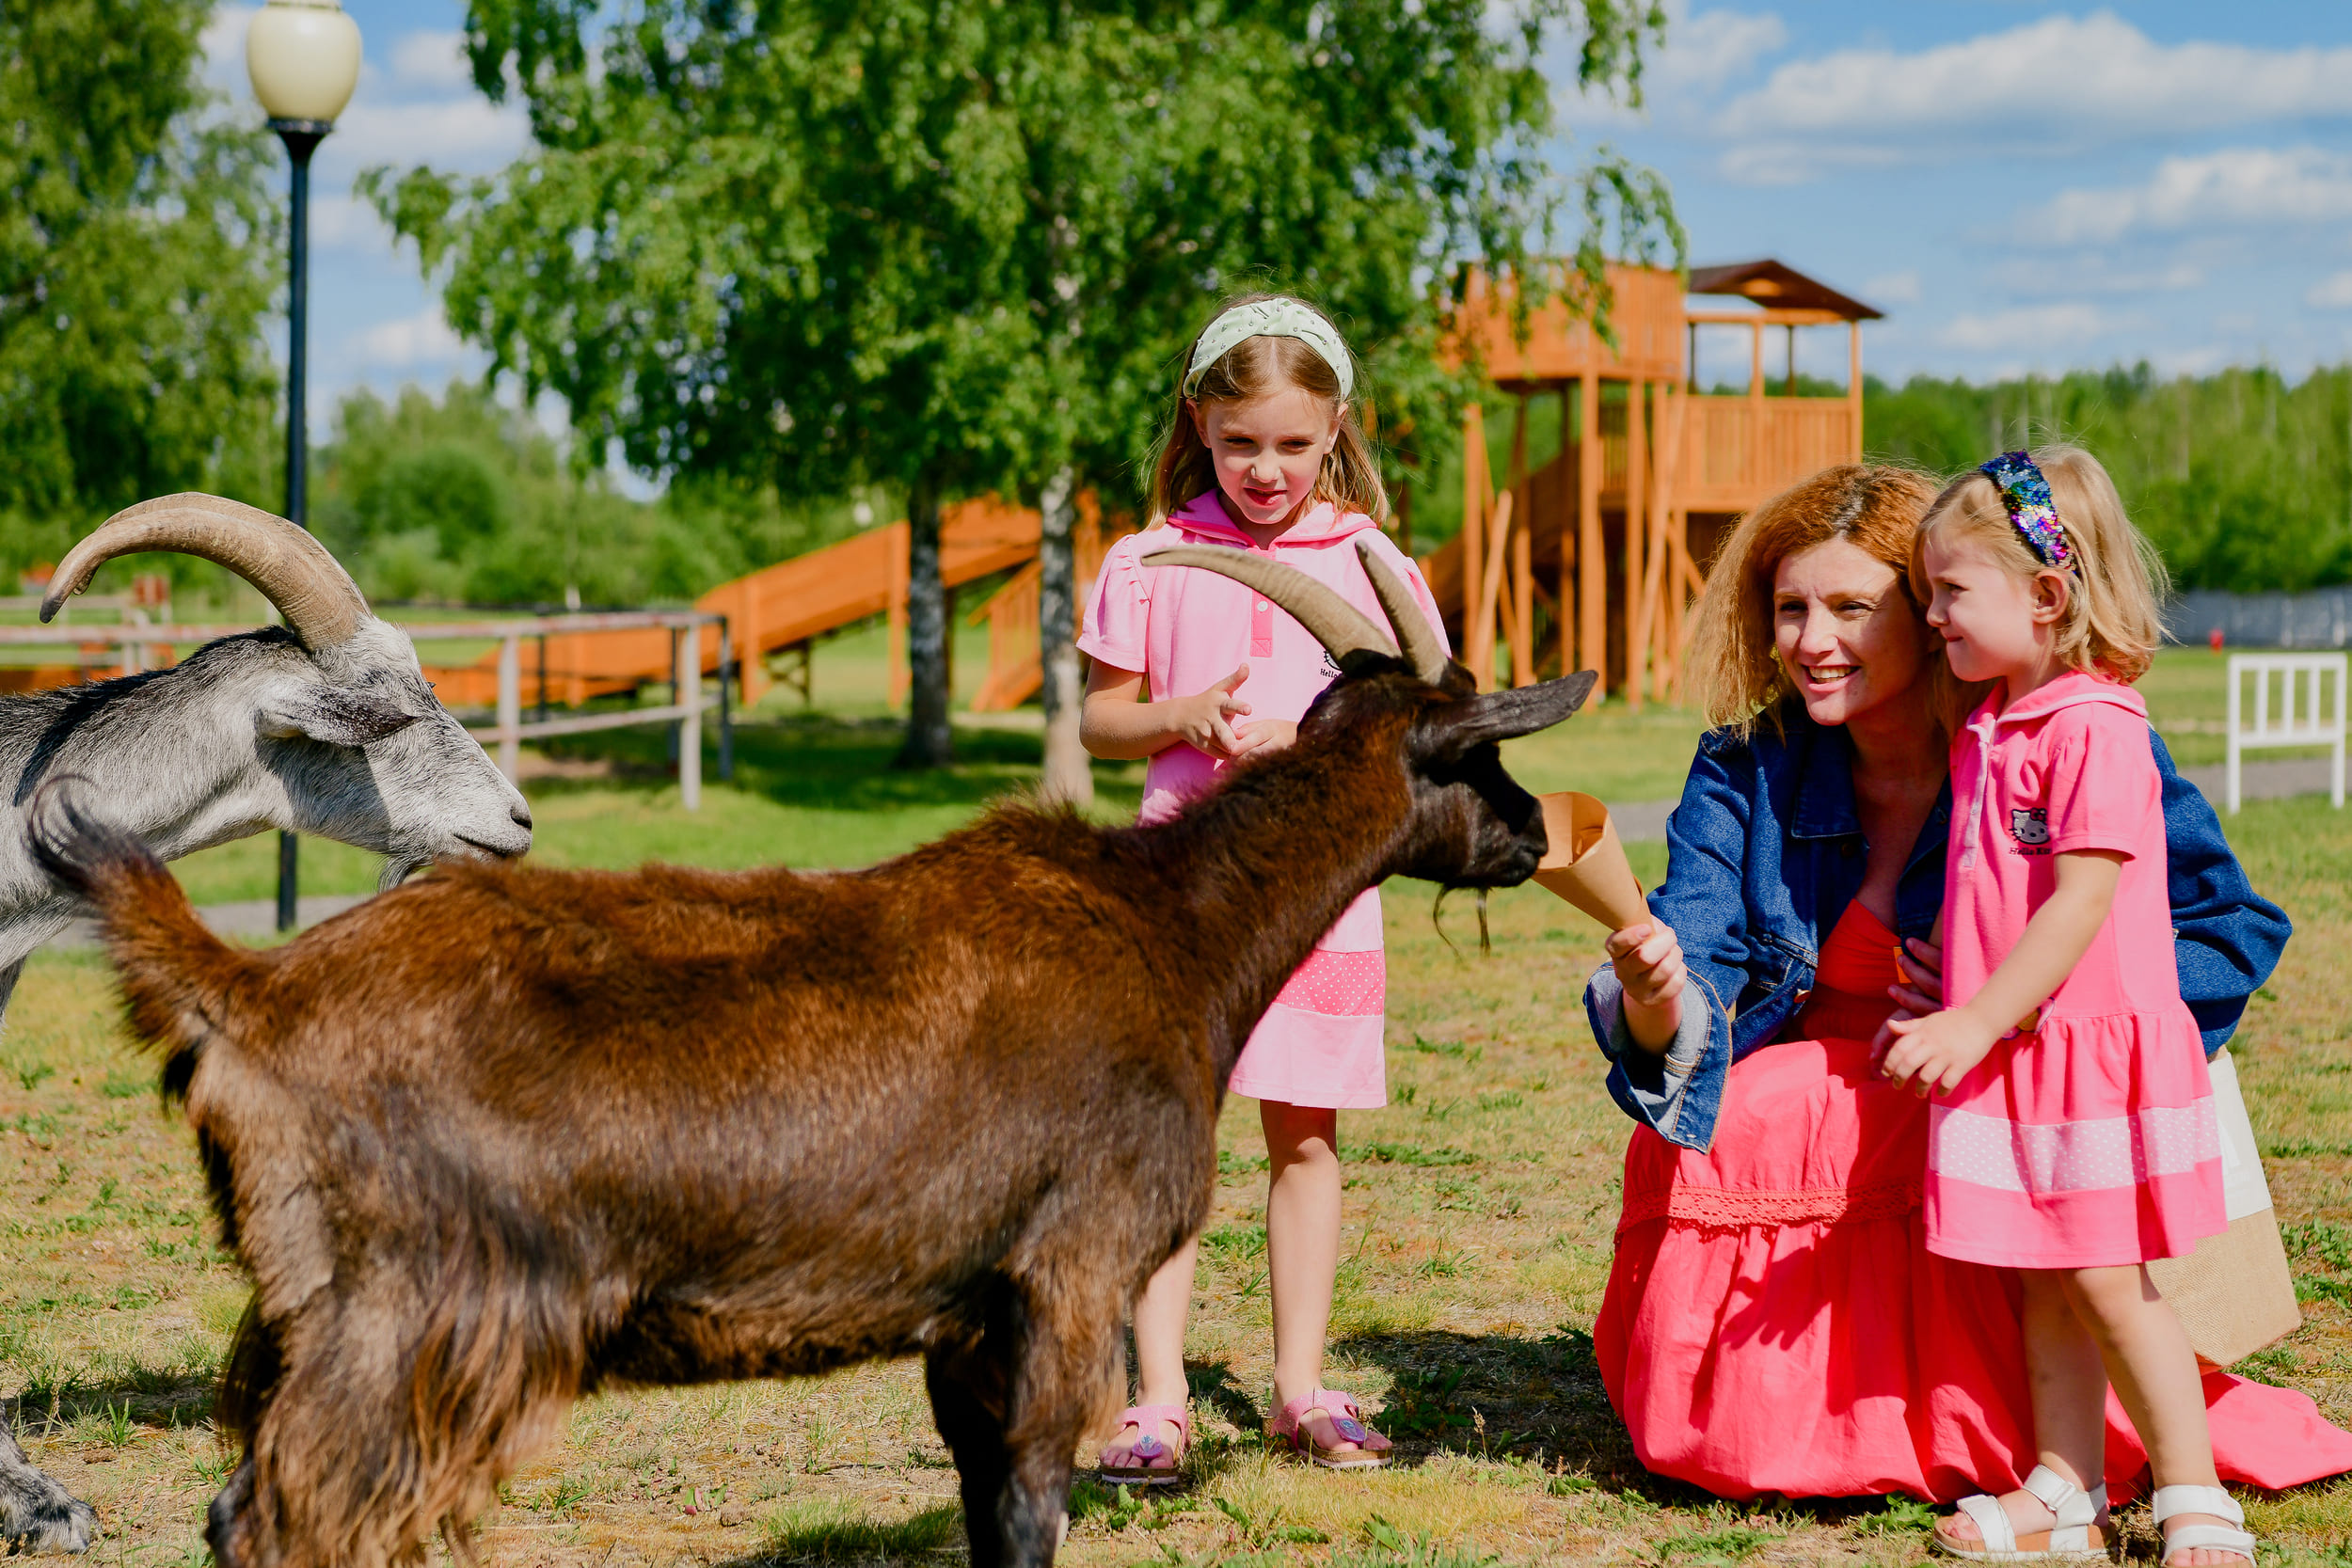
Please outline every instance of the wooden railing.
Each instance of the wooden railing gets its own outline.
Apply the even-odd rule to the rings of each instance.
[[[1831,466],[1856,460],[1858,446],[1853,406],[1844,399],[1691,395],[1673,499],[1677,509],[1695,512],[1740,512],[1768,495]]]

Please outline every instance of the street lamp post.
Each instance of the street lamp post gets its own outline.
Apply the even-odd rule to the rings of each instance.
[[[291,161],[288,399],[286,444],[286,516],[307,528],[307,295],[309,172],[311,156],[349,101],[357,83],[362,53],[358,27],[335,0],[269,0],[254,17],[246,38],[246,63],[255,95]],[[279,837],[277,926],[281,932],[295,928],[298,905],[298,838],[292,831]]]

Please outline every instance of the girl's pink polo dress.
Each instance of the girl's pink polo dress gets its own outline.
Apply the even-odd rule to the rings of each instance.
[[[2040,1010],[2039,1027],[2006,1038],[1931,1108],[1923,1207],[1928,1248],[1945,1257],[2006,1267],[2057,1269],[2122,1264],[2184,1255],[2226,1227],[2218,1134],[2200,1031],[2179,995],[2170,922],[2159,779],[2150,753],[2145,703],[2129,688],[2080,672],[2055,680],[2002,711],[1997,689],[1954,741],[1949,865],[1945,910],[1947,995],[1963,1003],[1980,989],[2055,887],[2057,854],[2103,849],[2124,855],[2111,912],[2082,959]]]
[[[1249,673],[1236,692],[1252,709],[1235,727],[1265,720],[1296,721],[1338,672],[1320,643],[1291,616],[1241,583],[1214,573],[1181,567],[1144,567],[1139,558],[1178,544],[1257,547],[1230,519],[1216,491],[1181,507],[1164,526],[1117,540],[1105,557],[1076,643],[1098,663],[1144,674],[1151,702],[1202,692],[1246,661]],[[1238,1095],[1310,1107],[1373,1108],[1386,1104],[1384,1056],[1385,958],[1378,889],[1370,889],[1351,905],[1284,987],[1246,1044],[1230,1086]],[[1368,517],[1323,502],[1313,506],[1263,553],[1330,586],[1379,626],[1387,622],[1356,555],[1359,534],[1407,584],[1441,641],[1442,621],[1418,569]],[[1165,821],[1211,784],[1225,764],[1181,741],[1149,759],[1139,823]]]

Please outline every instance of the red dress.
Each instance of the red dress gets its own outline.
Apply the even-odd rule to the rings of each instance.
[[[1732,1069],[1711,1153],[1681,1149],[1642,1127],[1629,1145],[1613,1268],[1593,1336],[1602,1377],[1645,1466],[1725,1497],[1909,1494],[1938,1500],[2014,1487],[2036,1463],[2013,1274],[1928,1252],[1919,1206],[1927,1161],[1928,1104],[1870,1071],[1868,1040],[1891,1009],[1895,937],[1855,900],[1822,946],[1816,988],[1792,1032],[1815,1036],[1761,1048]],[[2326,1421],[2308,1396],[2213,1372],[2204,1380],[2214,1445],[2222,1479],[2277,1489],[2352,1469],[2352,1436]],[[2107,1479],[2123,1491],[2147,1461],[2113,1396],[2109,1396]]]

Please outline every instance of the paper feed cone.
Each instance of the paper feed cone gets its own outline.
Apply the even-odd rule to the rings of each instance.
[[[1591,796],[1573,792],[1557,792],[1538,797],[1549,847],[1534,874],[1534,880],[1613,931],[1653,919],[1604,803]]]

